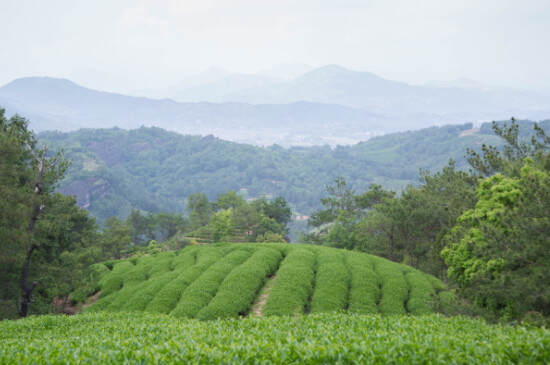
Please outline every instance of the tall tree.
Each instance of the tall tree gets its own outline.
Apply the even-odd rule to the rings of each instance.
[[[62,151],[49,157],[46,146],[38,150],[36,138],[28,128],[28,121],[18,116],[7,119],[4,115],[4,111],[0,109],[0,169],[2,173],[0,183],[3,194],[5,207],[2,211],[2,231],[9,231],[6,237],[14,242],[2,245],[11,247],[15,263],[22,259],[19,278],[20,298],[19,315],[23,317],[28,314],[32,294],[38,283],[37,279],[31,279],[31,268],[33,255],[37,252],[44,252],[51,249],[50,242],[35,234],[45,212],[54,208],[58,197],[53,193],[57,183],[62,177],[68,166],[68,162],[63,157]]]
[[[477,191],[479,199],[474,208],[463,213],[448,238],[450,244],[441,252],[449,268],[449,274],[458,284],[463,294],[480,306],[488,309],[498,315],[510,319],[518,318],[530,311],[536,311],[544,315],[550,315],[550,174],[548,169],[538,167],[531,159],[527,159],[518,177],[506,177],[501,174],[497,174],[483,181]]]

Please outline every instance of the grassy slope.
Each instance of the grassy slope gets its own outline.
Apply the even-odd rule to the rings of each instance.
[[[73,316],[50,316],[32,317],[21,320],[0,322],[0,364],[78,363],[83,364],[156,363],[403,363],[411,364],[440,363],[486,364],[491,363],[546,363],[550,357],[550,330],[519,327],[490,325],[480,320],[457,317],[447,318],[436,315],[413,317],[328,313],[305,316],[291,316],[220,320],[203,322],[194,320],[181,320],[165,315],[145,313],[108,313],[104,312]]]
[[[206,320],[247,315],[264,284],[270,277],[276,276],[263,310],[263,315],[278,315],[327,312],[349,310],[356,313],[410,314],[428,314],[440,302],[439,297],[449,295],[445,287],[438,279],[409,267],[363,253],[310,245],[268,244],[217,244],[203,247],[190,246],[173,255],[163,254],[130,261],[121,261],[113,265],[111,270],[99,269],[102,273],[98,284],[102,291],[100,300],[85,310],[90,311],[141,311],[163,313],[182,318],[197,318]]]

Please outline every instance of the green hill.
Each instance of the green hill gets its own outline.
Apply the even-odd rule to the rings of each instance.
[[[372,183],[380,184],[389,189],[399,189],[408,184],[417,182],[419,169],[439,170],[452,158],[456,160],[458,168],[465,168],[467,164],[464,155],[467,147],[478,148],[482,143],[499,144],[497,136],[472,129],[471,123],[385,135],[351,146],[319,146],[283,148],[279,146],[261,147],[225,141],[212,137],[186,136],[156,128],[142,128],[128,131],[119,129],[88,129],[70,133],[44,132],[39,135],[40,142],[50,146],[50,150],[64,149],[66,157],[73,162],[64,180],[60,185],[61,192],[77,196],[78,205],[87,208],[101,223],[110,216],[127,217],[132,208],[153,212],[184,212],[187,198],[192,193],[203,192],[213,201],[219,193],[231,190],[239,192],[245,198],[283,196],[297,214],[307,215],[320,207],[320,200],[325,194],[325,187],[339,177],[344,177],[352,188],[363,192]]]
[[[177,252],[165,252],[155,255],[94,265],[101,274],[96,289],[100,290],[99,299],[85,311],[140,311],[169,314],[178,318],[197,318],[203,320],[221,318],[258,315],[262,316],[328,312],[345,310],[358,313],[407,314],[425,314],[433,312],[436,305],[444,305],[453,296],[438,279],[407,266],[362,253],[312,245],[270,244],[217,244],[209,246],[189,246]]]

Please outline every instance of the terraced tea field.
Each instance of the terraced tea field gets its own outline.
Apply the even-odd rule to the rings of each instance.
[[[108,364],[131,363],[152,364],[185,363],[274,363],[278,364],[359,363],[377,364],[396,363],[416,364],[439,363],[479,364],[496,363],[521,363],[544,364],[550,361],[550,331],[536,328],[490,325],[481,320],[459,317],[448,318],[432,313],[434,304],[444,305],[454,298],[439,280],[409,267],[366,254],[310,245],[266,244],[217,244],[208,246],[191,246],[180,251],[94,265],[101,274],[97,286],[101,297],[82,314],[71,316],[43,316],[0,322],[0,364]]]
[[[343,311],[366,314],[429,314],[436,304],[445,305],[452,296],[438,279],[409,267],[367,254],[311,245],[265,244],[217,244],[208,246],[190,246],[176,253],[170,252],[128,260],[99,264],[94,267],[102,274],[96,288],[101,291],[98,301],[85,310],[90,312],[107,311],[140,311],[170,315],[179,318],[195,318],[206,320],[253,315],[262,316]]]
[[[334,313],[237,319],[223,319],[212,321],[182,320],[166,315],[141,312],[127,313],[110,313],[105,312],[70,316],[45,316],[0,322],[0,364],[144,364],[199,363],[203,364],[232,363],[317,364],[322,363],[413,364],[546,364],[550,359],[550,331],[544,329],[491,325],[479,320],[458,317],[446,318],[439,315],[413,316],[392,316]]]

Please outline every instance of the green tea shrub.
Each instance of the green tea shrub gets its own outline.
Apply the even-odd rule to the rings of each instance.
[[[132,294],[122,309],[129,311],[143,311],[147,306],[164,287],[177,278],[180,273],[174,270],[158,274],[151,277],[144,286]]]
[[[155,276],[155,275],[164,273],[168,271],[173,270],[173,262],[177,256],[176,256],[174,252],[161,252],[154,256],[154,264],[149,273],[151,277]],[[194,262],[194,256],[193,259],[192,265]]]
[[[406,314],[405,303],[408,297],[408,285],[404,275],[403,266],[383,259],[375,259],[375,269],[381,280],[381,297],[378,308],[381,313],[388,314]]]
[[[218,261],[221,257],[220,251],[214,248],[206,248],[198,252],[196,264],[182,271],[175,279],[171,281],[161,289],[147,306],[146,311],[161,313],[168,313],[172,311],[177,304],[186,288],[213,264]]]
[[[127,272],[134,268],[134,266],[131,262],[127,261],[122,261],[115,264],[112,271],[104,277],[103,283],[100,296],[101,298],[106,296],[120,289],[122,286]]]
[[[177,305],[170,314],[176,317],[182,317],[193,318],[203,307],[207,306],[214,296],[223,280],[234,268],[242,263],[251,255],[251,251],[247,250],[235,250],[214,264],[185,289]]]
[[[407,303],[407,310],[414,315],[426,314],[433,312],[435,290],[432,285],[426,274],[416,271],[412,271],[405,274],[405,278],[409,287],[409,295]]]
[[[228,317],[235,317],[244,312],[250,307],[269,274],[270,276],[276,269],[282,257],[281,251],[270,248],[260,248],[245,262],[233,270],[224,280],[220,286],[218,291],[210,303],[197,314],[197,318],[205,320]]]
[[[311,303],[311,313],[342,310],[346,309],[348,298],[348,292],[350,281],[350,276],[347,268],[344,262],[344,253],[336,250],[321,250],[317,257],[317,269],[314,290]]]
[[[278,272],[277,272],[273,287],[262,312],[266,315],[282,315],[298,313],[302,313],[307,302],[312,292],[314,276],[314,271],[316,259],[315,254],[310,250],[298,248],[289,251],[289,252],[283,261]]]
[[[189,246],[179,251],[178,255],[175,257],[171,263],[171,269],[176,270],[180,270],[185,269],[195,264],[197,258],[198,248],[193,246]]]
[[[445,313],[469,313],[460,308],[456,308],[456,303],[446,304],[447,288],[440,280],[407,266],[362,253],[312,245],[298,245],[279,243],[218,243],[210,245],[189,246],[177,252],[162,252],[114,262],[112,271],[104,264],[96,264],[99,278],[91,279],[86,288],[101,288],[101,299],[86,311],[146,311],[208,320],[223,317],[236,317],[247,313],[268,277],[273,275],[266,301],[261,310],[263,315],[290,315],[305,312],[319,312],[345,310],[360,313],[403,314],[409,312],[413,314],[423,314],[438,311]],[[80,294],[81,300],[90,294]]]
[[[125,310],[125,306],[129,301],[132,296],[137,293],[142,291],[148,283],[147,281],[143,281],[136,283],[132,283],[128,285],[124,285],[122,289],[110,295],[113,297],[113,298],[105,309],[109,311],[118,311]]]
[[[347,255],[346,260],[349,266],[351,274],[349,301],[348,309],[353,312],[369,314],[369,313],[378,313],[377,302],[380,297],[380,290],[379,286],[380,280],[378,274],[374,273],[372,261],[367,255],[352,252]]]
[[[450,318],[438,315],[414,316],[392,316],[326,313],[303,316],[275,316],[259,318],[225,319],[211,321],[179,320],[169,316],[149,313],[110,313],[104,312],[70,316],[32,316],[24,319],[0,321],[0,364],[237,364],[246,363],[269,364],[547,364],[550,357],[550,330],[530,327],[488,324],[482,320],[459,316]]]

